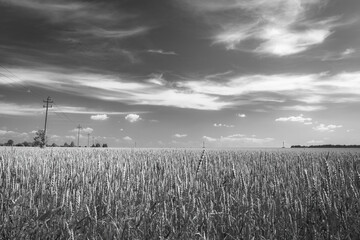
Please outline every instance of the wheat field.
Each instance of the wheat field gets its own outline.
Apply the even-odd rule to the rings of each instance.
[[[344,151],[314,150],[227,150],[175,149],[72,149],[0,148],[0,239],[340,239],[360,239],[360,152],[348,150]]]

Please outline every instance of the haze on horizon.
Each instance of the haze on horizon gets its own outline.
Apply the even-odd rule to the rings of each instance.
[[[80,144],[86,145],[88,132],[99,141],[113,147],[132,147],[136,140],[138,147],[201,147],[204,140],[208,147],[281,147],[284,140],[287,145],[360,144],[359,112],[360,94],[360,41],[359,18],[360,0],[276,0],[272,1],[258,0],[134,0],[108,1],[64,0],[0,0],[0,143],[12,138],[15,142],[32,141],[35,131],[44,127],[43,99],[51,96],[55,102],[49,111],[48,126],[48,142],[61,145],[66,142],[76,141],[77,125],[83,126]]]

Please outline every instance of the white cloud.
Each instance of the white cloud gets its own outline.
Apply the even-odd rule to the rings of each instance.
[[[205,136],[203,136],[202,139],[209,142],[215,142],[217,139],[211,137]]]
[[[219,123],[214,123],[213,125],[214,127],[218,127],[233,128],[234,126],[235,125],[230,125]]]
[[[85,72],[72,72],[67,69],[55,68],[34,69],[26,68],[8,68],[12,73],[18,77],[20,83],[39,88],[48,89],[80,96],[84,96],[106,101],[120,102],[131,105],[145,105],[166,106],[205,110],[218,110],[230,105],[230,103],[222,101],[219,97],[200,93],[196,93],[180,87],[167,83],[164,79],[162,80],[158,77],[154,77],[148,81],[134,81],[131,76],[108,75]],[[0,85],[10,85],[4,76],[0,75]],[[74,108],[69,110],[76,112]],[[93,114],[100,114],[98,111]],[[0,72],[4,71],[0,69]]]
[[[318,111],[328,109],[324,106],[312,105],[296,105],[292,106],[284,106],[279,108],[280,110],[295,111],[302,111],[307,112],[314,111]]]
[[[132,138],[128,136],[126,136],[122,139],[128,141],[132,141]]]
[[[310,124],[312,120],[312,118],[307,118],[303,116],[305,115],[301,114],[298,116],[283,117],[275,119],[275,121],[282,122],[298,122],[306,124]]]
[[[306,143],[311,144],[321,144],[325,142],[322,140],[311,140]]]
[[[341,125],[332,125],[334,124],[327,125],[323,124],[319,124],[318,126],[313,127],[314,130],[322,132],[334,132],[336,129],[344,127]]]
[[[322,61],[334,61],[346,59],[350,58],[356,51],[356,50],[352,48],[349,48],[340,53],[329,53],[322,58]]]
[[[93,120],[101,120],[99,121],[105,120],[109,118],[107,115],[108,114],[100,114],[96,115],[92,115],[90,118]]]
[[[187,134],[180,134],[176,133],[178,134],[174,134],[174,137],[178,138],[182,138],[187,137]]]
[[[200,79],[190,79],[175,81],[170,84],[161,74],[157,76],[153,75],[150,79],[132,81],[130,76],[118,77],[120,76],[89,73],[73,73],[63,69],[49,68],[45,70],[23,69],[10,69],[19,79],[21,83],[36,87],[89,97],[99,100],[118,102],[130,105],[149,105],[206,110],[219,110],[235,106],[263,104],[259,109],[270,108],[284,110],[309,111],[319,111],[327,108],[326,104],[339,103],[360,102],[360,72],[344,72],[333,75],[323,73],[302,75],[285,74],[269,75],[254,75],[228,76],[221,81],[215,81],[204,78]],[[0,114],[19,115],[37,115],[43,113],[44,109],[37,105],[31,106],[26,105],[22,106],[0,102],[0,106],[3,111]],[[102,114],[127,114],[122,112],[107,112],[79,107],[66,106],[59,108],[55,107],[49,112],[55,111],[60,112]],[[7,85],[8,81],[0,74],[0,85]],[[259,99],[281,99],[281,101],[263,101],[259,102]],[[298,104],[289,106],[289,102]]]
[[[159,49],[150,49],[146,51],[149,53],[152,53],[166,55],[176,55],[178,54],[172,51],[166,51]]]
[[[274,0],[270,1],[258,0],[247,1],[239,0],[227,0],[223,1],[213,0],[182,0],[181,3],[187,3],[188,9],[198,14],[202,15],[207,23],[215,27],[217,30],[214,34],[214,43],[225,45],[227,49],[238,49],[247,51],[251,51],[262,54],[269,54],[279,56],[284,56],[299,53],[324,42],[327,37],[331,34],[336,25],[335,22],[337,18],[332,18],[316,20],[310,20],[307,17],[311,12],[325,2],[320,0]],[[253,44],[249,44],[250,40]]]
[[[89,127],[85,127],[87,128],[83,128],[82,131],[84,133],[91,134],[93,131],[93,129]]]
[[[254,136],[249,137],[243,134],[235,134],[224,137],[222,136],[219,138],[214,138],[206,136],[203,136],[203,139],[209,142],[217,143],[218,146],[225,146],[238,147],[246,145],[247,146],[257,145],[261,145],[273,142],[274,138],[267,137],[265,138],[258,138]]]
[[[29,134],[25,132],[18,132],[14,131],[2,130],[0,128],[0,143],[6,141],[10,139],[14,141],[15,143],[24,142],[22,141],[27,141],[31,140]]]
[[[125,119],[130,122],[133,123],[138,121],[141,120],[140,116],[137,114],[129,114],[125,116]]]
[[[1,108],[0,114],[6,115],[21,116],[37,116],[45,113],[45,108],[39,107],[39,104],[21,104],[5,102],[0,102],[0,110]],[[130,114],[127,112],[108,112],[104,113],[95,109],[91,109],[83,107],[63,106],[59,107],[58,105],[53,105],[53,107],[49,109],[49,114],[59,113],[82,114],[95,114],[99,113],[111,115],[121,115]],[[0,86],[1,84],[1,74],[0,76]]]
[[[242,114],[240,113],[236,115],[241,118],[245,118],[246,116],[246,114]]]

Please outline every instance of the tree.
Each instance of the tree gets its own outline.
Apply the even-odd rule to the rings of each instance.
[[[7,140],[9,141],[5,144],[8,146],[13,146],[14,142],[14,141],[10,139],[11,140]]]
[[[103,148],[107,148],[108,146],[105,142],[102,146]]]
[[[26,141],[25,140],[22,144],[24,145],[22,146],[29,147],[30,145],[30,143]]]
[[[59,146],[55,143],[54,143],[50,146],[53,147],[57,147]]]
[[[63,146],[64,147],[69,147],[69,145],[66,141]]]
[[[38,146],[43,147],[45,143],[45,134],[44,130],[40,129],[41,130],[38,130],[35,134],[33,146]]]
[[[96,143],[96,146],[97,148],[100,147],[102,146],[98,143]]]
[[[74,147],[75,145],[73,141],[70,143],[70,147]]]

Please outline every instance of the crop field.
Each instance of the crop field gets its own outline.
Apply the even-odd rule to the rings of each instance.
[[[18,148],[0,148],[0,239],[340,239],[360,239],[360,152],[351,150],[264,150],[159,149],[84,149],[56,148],[52,149]]]

